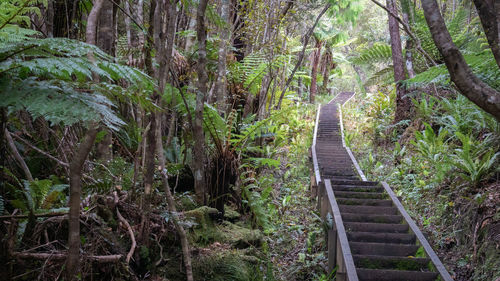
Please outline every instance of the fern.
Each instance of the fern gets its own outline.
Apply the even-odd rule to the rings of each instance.
[[[500,90],[500,70],[497,66],[493,56],[490,50],[486,50],[479,53],[473,54],[468,54],[464,55],[465,60],[471,68],[474,74],[475,74],[482,80],[495,89]],[[414,78],[403,81],[405,84],[411,87],[422,87],[432,83],[439,84],[444,86],[450,84],[450,78],[449,73],[445,65],[441,64],[430,68],[428,70],[418,74]]]
[[[389,66],[382,69],[371,75],[369,79],[365,82],[365,86],[368,86],[380,84],[389,84],[393,82],[394,80],[394,72],[393,67],[394,66],[390,65]]]
[[[390,46],[386,44],[380,43],[375,43],[374,45],[366,49],[362,50],[358,56],[351,59],[351,62],[355,64],[366,65],[371,65],[377,63],[387,63],[391,61],[392,55],[392,51]]]
[[[139,70],[112,62],[113,58],[94,46],[73,40],[61,38],[39,39],[32,38],[17,42],[11,42],[0,44],[0,88],[2,92],[0,106],[7,107],[10,112],[25,109],[35,117],[41,116],[55,124],[71,125],[81,121],[100,121],[112,129],[117,130],[119,126],[124,124],[114,112],[114,105],[106,96],[122,95],[128,92],[116,85],[112,85],[106,82],[116,82],[123,79],[134,85],[134,87],[151,91],[154,87],[153,80],[148,76]],[[94,53],[98,63],[91,63],[86,56],[90,52]],[[93,73],[98,74],[103,82],[95,83],[92,78]],[[146,103],[145,98],[139,101]]]

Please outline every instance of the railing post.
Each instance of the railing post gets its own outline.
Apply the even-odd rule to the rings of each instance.
[[[324,184],[323,182],[319,182],[319,184],[317,194],[317,209],[319,213],[320,211],[321,218],[324,219],[323,215],[321,211],[322,211],[322,204],[323,198],[325,195],[324,188]]]
[[[328,249],[328,274],[330,274],[334,269],[337,264],[336,260],[337,252],[337,230],[335,226],[335,223],[333,223],[331,228],[329,229],[328,230],[328,243],[327,241]],[[333,220],[333,215],[332,218]]]
[[[336,276],[336,280],[339,281],[347,281],[347,274],[345,265],[344,260],[343,254],[340,242],[337,236],[337,240],[336,247],[337,245],[336,255],[337,269]]]

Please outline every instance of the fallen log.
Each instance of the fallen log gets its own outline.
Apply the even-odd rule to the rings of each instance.
[[[35,253],[17,252],[13,252],[12,257],[20,259],[44,259],[63,260],[67,258],[67,253],[62,252],[44,253]],[[119,261],[122,257],[122,255],[83,255],[81,258],[86,259],[93,261],[104,263],[110,263]]]

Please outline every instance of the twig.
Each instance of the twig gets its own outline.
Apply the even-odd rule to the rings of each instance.
[[[56,162],[60,165],[65,167],[69,167],[69,164],[64,162],[61,160],[42,150],[37,147],[26,140],[15,134],[11,134],[13,137],[22,142],[26,145],[39,153]]]
[[[118,201],[118,196],[116,191],[113,192],[114,198],[116,211],[118,219],[125,225],[128,230],[129,234],[132,244],[126,258],[126,261],[127,265],[130,261],[130,260],[134,253],[136,246],[136,242],[132,227],[131,227],[129,223],[121,214],[119,210],[117,205]]]
[[[49,213],[35,214],[32,216],[37,217],[50,217],[63,216],[69,214],[66,212],[59,212],[57,213]],[[4,219],[21,218],[28,218],[29,215],[3,215],[5,216],[0,216],[0,219]]]
[[[7,142],[8,146],[12,153],[14,157],[22,169],[25,174],[26,177],[30,182],[34,180],[30,171],[26,163],[23,159],[16,147],[11,136],[10,132],[5,128],[4,132]]]

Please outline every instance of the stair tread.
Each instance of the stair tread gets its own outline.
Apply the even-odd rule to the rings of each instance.
[[[417,271],[425,271],[429,270],[428,265],[431,260],[428,258],[419,258],[411,257],[391,256],[367,255],[353,255],[353,259],[355,263],[356,267],[360,268],[373,269],[390,269],[394,270]]]
[[[377,232],[376,232],[353,231],[347,233],[348,240],[354,242],[367,242],[380,243],[403,244],[415,244],[416,240],[416,236],[414,234],[404,233]]]
[[[438,274],[434,272],[421,272],[400,270],[378,269],[371,269],[359,268],[356,270],[360,281],[415,281],[433,281],[437,278]]]

